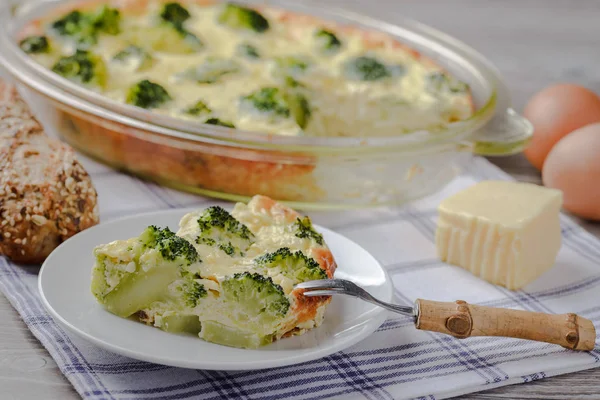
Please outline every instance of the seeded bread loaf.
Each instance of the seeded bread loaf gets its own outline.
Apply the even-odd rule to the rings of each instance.
[[[0,254],[20,263],[40,263],[62,242],[80,231],[98,223],[97,194],[88,174],[76,158],[73,150],[65,144],[46,135],[42,127],[32,114],[28,106],[19,96],[14,86],[0,81]]]

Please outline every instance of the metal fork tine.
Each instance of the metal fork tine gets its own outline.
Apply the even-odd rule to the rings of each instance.
[[[329,280],[323,280],[309,281],[295,285],[295,288],[304,289],[303,295],[312,297],[319,296],[327,296],[341,294],[357,297],[363,300],[398,313],[416,318],[415,308],[397,305],[381,301],[373,296],[367,291],[353,282],[341,279],[331,279]]]
[[[310,290],[312,291],[307,291],[303,293],[304,296],[311,297],[324,296],[328,296],[340,293],[340,292],[332,290]]]
[[[325,290],[334,292],[338,294],[342,294],[348,292],[347,290],[343,288],[331,287],[326,287],[324,288],[310,288],[304,289],[304,293],[311,293],[314,291],[321,290]]]
[[[343,281],[335,279],[325,279],[323,280],[317,280],[309,281],[297,284],[295,288],[305,289],[309,290],[310,289],[337,288],[344,288],[344,284]]]

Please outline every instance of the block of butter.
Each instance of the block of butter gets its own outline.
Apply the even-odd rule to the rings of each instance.
[[[436,249],[441,260],[463,268],[491,283],[515,290],[525,286],[553,266],[561,244],[561,230],[559,222],[559,215],[562,204],[562,192],[552,189],[531,184],[506,181],[482,181],[442,201],[438,209],[439,219],[436,234]]]

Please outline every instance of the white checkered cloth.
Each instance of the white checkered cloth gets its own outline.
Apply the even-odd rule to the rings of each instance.
[[[440,399],[511,384],[528,382],[551,376],[600,366],[600,346],[591,352],[572,352],[555,345],[503,338],[474,338],[458,340],[449,336],[416,330],[411,320],[393,314],[372,336],[357,345],[322,359],[298,365],[267,370],[230,372],[181,369],[138,361],[110,353],[67,333],[57,325],[43,309],[37,289],[37,268],[22,268],[0,258],[0,288],[34,334],[48,350],[64,374],[84,399],[317,399],[333,397],[347,399],[400,399],[409,398]],[[600,242],[566,217],[562,217],[563,243],[556,266],[522,291],[513,292],[487,283],[458,268],[441,263],[435,258],[434,239],[436,207],[442,198],[481,179],[511,179],[484,159],[474,159],[470,175],[459,177],[440,193],[406,207],[356,211],[310,213],[315,222],[340,232],[363,246],[383,263],[394,282],[396,303],[410,305],[416,297],[444,301],[463,299],[471,303],[553,313],[575,312],[592,320],[600,328]],[[98,191],[102,221],[151,210],[208,205],[212,200],[173,191],[123,175],[84,158],[84,164],[91,175]]]

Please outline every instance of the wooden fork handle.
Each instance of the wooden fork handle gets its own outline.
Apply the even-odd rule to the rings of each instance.
[[[416,325],[418,329],[449,334],[458,338],[465,338],[475,336],[499,336],[525,339],[556,344],[574,350],[590,351],[594,349],[596,337],[596,331],[591,321],[572,313],[559,315],[472,305],[460,300],[453,302],[439,302],[419,299],[416,303],[418,310]]]

